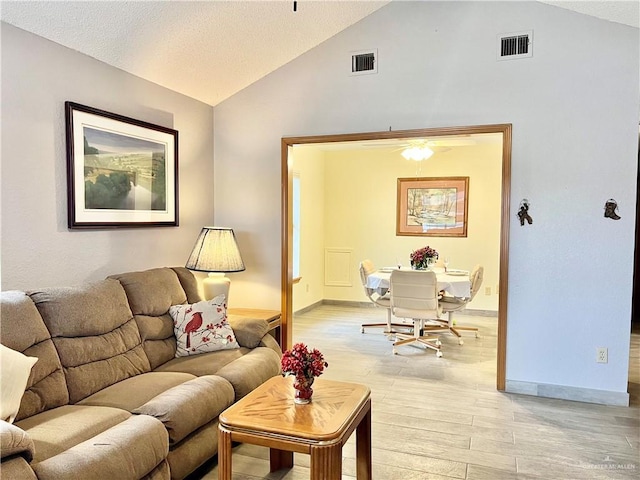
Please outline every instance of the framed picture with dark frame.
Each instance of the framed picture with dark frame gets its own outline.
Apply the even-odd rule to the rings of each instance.
[[[467,237],[468,194],[469,177],[425,177],[421,178],[398,178],[397,185],[397,203],[396,236]]]
[[[66,130],[68,207],[68,228],[73,229],[92,229],[165,226],[178,226],[178,131],[72,102],[65,102]]]

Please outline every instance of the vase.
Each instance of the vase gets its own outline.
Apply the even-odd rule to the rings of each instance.
[[[294,402],[297,404],[308,404],[311,400],[313,392],[312,385],[314,381],[314,377],[296,377],[294,381],[293,386],[295,390]]]
[[[433,257],[428,257],[420,264],[412,264],[412,269],[417,270],[427,270],[431,268],[435,263],[436,259]]]

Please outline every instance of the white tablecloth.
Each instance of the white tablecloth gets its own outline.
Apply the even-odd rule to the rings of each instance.
[[[470,297],[470,293],[471,283],[468,275],[466,276],[448,275],[444,272],[440,272],[436,271],[436,276],[439,290],[443,290],[455,297]],[[367,287],[375,290],[382,295],[389,289],[391,272],[378,270],[367,277]]]

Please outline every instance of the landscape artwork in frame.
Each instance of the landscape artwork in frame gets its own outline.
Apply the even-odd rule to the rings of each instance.
[[[65,102],[66,126],[68,199],[68,227],[72,229],[170,226],[178,226],[178,131],[72,102]]]
[[[468,191],[469,177],[425,177],[421,178],[399,178],[397,182],[397,206],[396,235],[401,236],[467,237],[467,231]]]

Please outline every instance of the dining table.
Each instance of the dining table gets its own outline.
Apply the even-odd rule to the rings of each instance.
[[[438,289],[446,292],[452,296],[462,298],[466,298],[470,297],[471,291],[471,283],[468,271],[453,269],[448,269],[446,272],[444,268],[435,267],[430,269],[436,274]],[[389,289],[391,272],[398,267],[382,268],[368,275],[366,287],[374,290],[380,295],[385,295]],[[402,270],[411,270],[407,267],[401,267]]]

